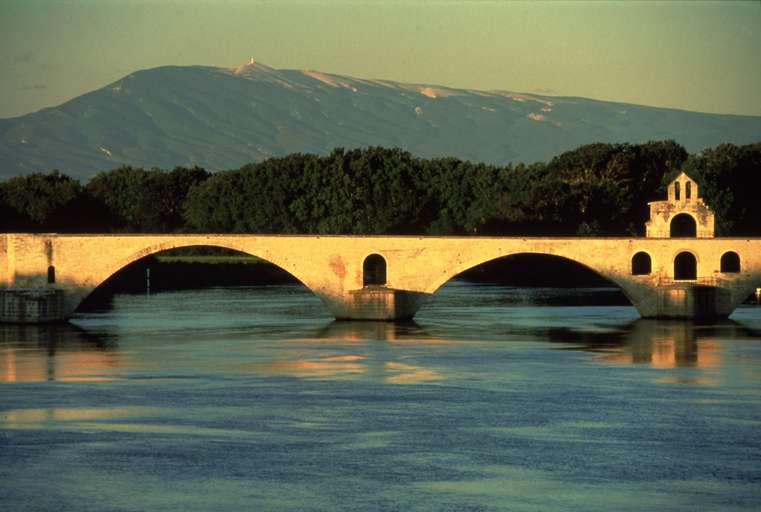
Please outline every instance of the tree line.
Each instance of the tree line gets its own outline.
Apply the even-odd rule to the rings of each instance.
[[[641,144],[590,144],[562,154],[547,162],[499,166],[447,158],[420,159],[403,150],[374,147],[350,150],[336,149],[328,155],[294,154],[211,174],[202,168],[145,169],[126,166],[100,173],[85,184],[57,171],[10,178],[0,184],[0,232],[10,232],[177,233],[186,232],[320,234],[533,235],[642,235],[648,214],[647,201],[665,198],[665,185],[682,168],[699,183],[701,195],[717,215],[717,235],[761,235],[761,212],[758,197],[761,181],[761,142],[742,146],[725,144],[691,155],[675,141],[658,141]]]

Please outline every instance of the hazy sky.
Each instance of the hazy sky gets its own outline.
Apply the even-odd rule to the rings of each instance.
[[[369,78],[448,85],[458,87],[579,96],[701,111],[761,115],[761,2],[514,2],[475,0],[174,0],[0,0],[0,117],[14,116],[50,106],[110,83],[135,70],[164,65],[202,64],[229,67],[246,61],[252,56],[271,67],[309,69]]]

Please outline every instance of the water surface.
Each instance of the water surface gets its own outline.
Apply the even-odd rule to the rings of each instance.
[[[742,306],[728,322],[709,325],[639,320],[631,305],[612,305],[610,290],[525,289],[453,282],[441,290],[410,324],[331,321],[319,300],[298,285],[222,288],[143,295],[117,295],[107,309],[78,316],[71,327],[0,326],[0,501],[7,510],[400,510],[690,510],[759,510],[761,501],[761,307]]]

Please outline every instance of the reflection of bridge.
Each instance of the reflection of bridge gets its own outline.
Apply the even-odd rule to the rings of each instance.
[[[393,320],[411,318],[429,295],[457,274],[491,260],[517,254],[540,254],[557,256],[580,263],[618,285],[643,317],[725,317],[761,283],[761,239],[714,238],[714,215],[698,195],[698,185],[682,172],[668,186],[668,199],[650,203],[650,219],[646,224],[647,238],[422,237],[380,236],[325,236],[195,235],[112,235],[0,234],[0,321],[40,321],[69,317],[85,297],[114,273],[143,257],[165,250],[193,246],[210,246],[231,249],[262,258],[286,270],[322,299],[337,318]]]
[[[32,320],[46,316],[39,309],[49,308],[48,316],[70,316],[83,299],[110,276],[134,261],[163,250],[193,246],[222,247],[253,255],[270,262],[289,272],[322,299],[337,318],[378,319],[401,319],[413,316],[425,299],[457,274],[490,260],[514,254],[547,254],[569,259],[590,268],[619,286],[644,317],[669,316],[673,317],[726,316],[761,283],[761,239],[695,238],[533,238],[343,236],[172,235],[123,235],[0,234],[0,287],[4,288],[2,310],[7,320]],[[683,267],[684,254],[694,258],[694,265]],[[38,297],[56,296],[58,301],[29,299],[36,293]],[[22,304],[26,312],[18,311]]]
[[[449,378],[445,367],[430,367],[375,342],[418,347],[422,345],[457,345],[462,343],[460,336],[448,337],[445,329],[434,335],[413,322],[399,323],[366,321],[354,322],[333,322],[306,336],[307,340],[320,340],[326,343],[305,345],[302,332],[296,337],[284,336],[275,353],[266,349],[250,363],[242,364],[243,371],[268,374],[281,374],[304,378],[352,378],[360,376],[397,384],[432,381]],[[707,326],[684,322],[639,319],[629,324],[607,326],[613,329],[594,330],[537,326],[519,326],[522,337],[544,339],[594,353],[596,361],[615,364],[640,364],[660,368],[689,367],[703,369],[721,365],[725,341],[758,337],[759,333],[730,320]],[[63,381],[74,382],[103,381],[126,377],[132,369],[146,364],[146,359],[155,357],[150,344],[121,352],[118,338],[111,333],[91,332],[72,325],[0,325],[0,382]],[[33,409],[21,414],[5,414],[6,423],[40,421],[58,418],[68,409],[50,410]],[[682,382],[711,383],[711,376],[698,373],[686,375],[665,375],[660,378]],[[325,344],[338,350],[325,350]],[[44,411],[38,419],[33,416]]]

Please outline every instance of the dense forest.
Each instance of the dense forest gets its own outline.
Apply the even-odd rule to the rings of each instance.
[[[761,190],[761,142],[743,146],[726,144],[691,155],[672,140],[638,144],[590,144],[559,155],[547,163],[494,166],[450,158],[420,159],[403,150],[374,147],[354,150],[335,149],[330,155],[294,154],[212,174],[200,168],[176,168],[171,171],[125,167],[99,173],[85,185],[57,171],[15,177],[0,183],[0,232],[198,232],[344,234],[517,235],[643,235],[648,201],[665,197],[665,185],[681,168],[699,182],[701,195],[717,213],[717,235],[761,235],[761,210],[757,195]]]

